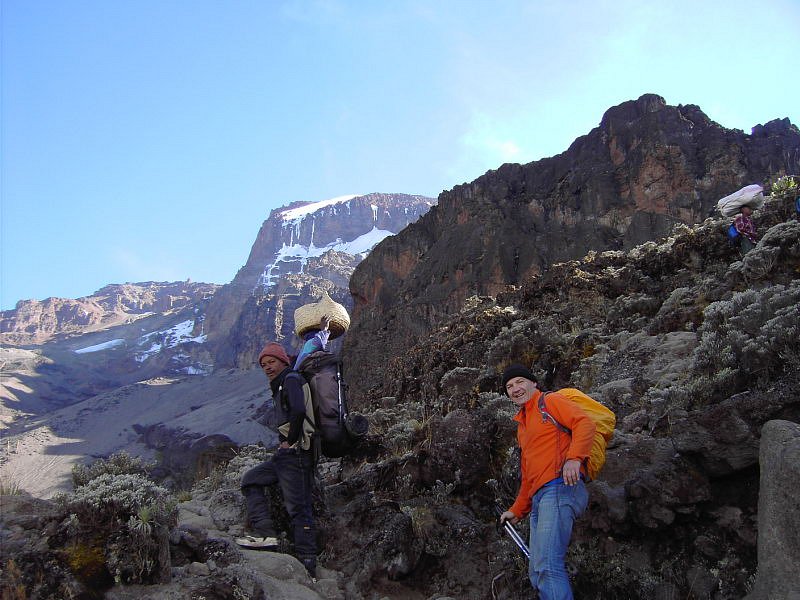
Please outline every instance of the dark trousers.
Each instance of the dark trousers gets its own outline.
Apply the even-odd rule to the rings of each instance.
[[[242,479],[241,489],[246,501],[247,514],[253,531],[262,536],[275,536],[270,504],[264,492],[264,487],[279,484],[282,492],[285,507],[291,520],[294,533],[295,550],[300,559],[310,559],[316,557],[316,533],[312,508],[312,490],[314,475],[313,451],[300,451],[292,448],[277,450],[270,460],[262,463],[246,472]]]

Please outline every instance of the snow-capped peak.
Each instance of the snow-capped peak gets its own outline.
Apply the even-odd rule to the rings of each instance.
[[[359,195],[344,195],[325,200],[306,204],[300,207],[286,210],[279,213],[281,217],[284,221],[295,221],[300,220],[307,215],[327,206],[346,202],[355,198]]]

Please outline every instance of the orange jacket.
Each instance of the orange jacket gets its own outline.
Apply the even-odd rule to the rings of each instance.
[[[567,398],[555,392],[548,392],[545,400],[548,413],[562,425],[571,430],[572,436],[562,432],[549,420],[544,422],[538,407],[538,401],[542,392],[537,389],[513,419],[518,422],[517,438],[521,449],[521,484],[516,500],[510,509],[519,519],[530,513],[532,496],[546,483],[560,476],[565,460],[576,459],[584,463],[580,470],[585,474],[585,461],[589,455],[596,429],[595,423],[577,406]]]

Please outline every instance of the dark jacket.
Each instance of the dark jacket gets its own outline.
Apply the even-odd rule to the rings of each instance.
[[[269,383],[273,396],[276,424],[279,427],[288,423],[289,427],[288,434],[279,433],[280,442],[286,441],[290,445],[294,445],[300,437],[306,412],[303,388],[305,381],[301,375],[288,367]]]

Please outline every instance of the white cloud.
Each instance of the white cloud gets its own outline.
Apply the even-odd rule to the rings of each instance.
[[[148,248],[137,250],[117,247],[110,249],[108,254],[113,269],[119,273],[116,279],[127,281],[180,281],[186,279],[189,268],[176,264],[174,256],[166,256],[159,251]]]
[[[509,122],[501,120],[484,113],[474,113],[469,124],[469,128],[461,137],[460,141],[464,151],[473,155],[482,162],[489,164],[496,164],[517,161],[521,155],[522,151],[520,145],[510,132]]]

